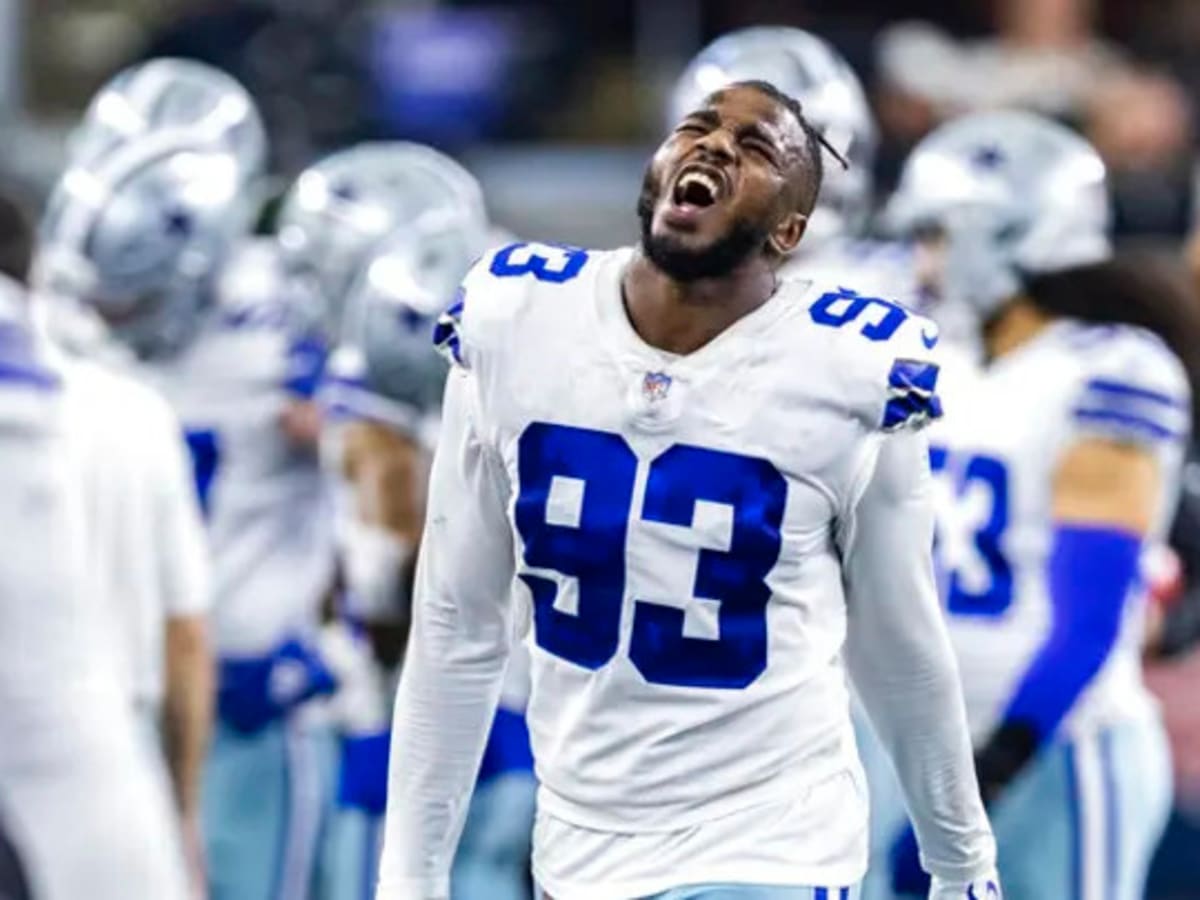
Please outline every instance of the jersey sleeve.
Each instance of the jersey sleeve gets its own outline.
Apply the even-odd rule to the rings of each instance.
[[[449,871],[504,680],[505,665],[515,632],[510,589],[516,557],[506,509],[511,491],[500,454],[489,444],[476,390],[475,373],[458,369],[448,377],[442,429],[431,473],[425,532],[422,538],[414,590],[414,622],[395,706],[384,845],[380,867],[379,900],[426,900],[449,897]]]
[[[995,865],[995,845],[975,780],[966,715],[953,652],[937,594],[931,555],[934,525],[932,487],[928,464],[928,447],[923,434],[903,433],[881,442],[874,471],[853,512],[858,521],[841,547],[847,596],[846,662],[854,685],[894,766],[917,832],[925,869],[946,884],[963,885],[991,874]]]
[[[1119,327],[1087,348],[1083,375],[1072,399],[1069,414],[1072,434],[1077,438],[1102,437],[1143,447],[1151,451],[1182,445],[1191,430],[1190,412],[1191,396],[1185,372],[1177,357],[1156,337],[1142,330]]]

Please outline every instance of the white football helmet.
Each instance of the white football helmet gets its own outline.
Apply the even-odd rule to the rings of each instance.
[[[675,85],[669,105],[670,128],[696,108],[709,94],[737,80],[764,80],[799,101],[806,118],[849,163],[847,170],[834,160],[826,158],[823,184],[802,247],[809,250],[829,239],[857,233],[864,228],[871,209],[872,170],[878,138],[871,111],[859,79],[844,58],[823,39],[800,29],[780,25],[746,28],[726,34],[707,46],[693,59]]]
[[[284,201],[279,220],[278,238],[286,258],[296,273],[315,281],[325,303],[330,331],[338,335],[353,324],[346,319],[354,298],[390,290],[387,274],[403,271],[433,306],[446,306],[470,264],[487,246],[488,222],[481,189],[475,178],[455,161],[429,147],[407,142],[367,143],[330,156],[302,173]]]
[[[942,126],[920,142],[905,163],[898,189],[888,205],[884,220],[892,227],[911,235],[928,229],[945,236],[946,246],[940,291],[944,300],[968,304],[979,318],[987,318],[1020,291],[1024,275],[1052,272],[1102,261],[1110,256],[1110,215],[1105,166],[1096,151],[1082,138],[1060,124],[1028,112],[997,111],[968,115]]]

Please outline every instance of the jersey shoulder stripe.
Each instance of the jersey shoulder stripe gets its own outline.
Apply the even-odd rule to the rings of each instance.
[[[1078,325],[1068,330],[1064,350],[1079,355],[1083,375],[1072,399],[1071,416],[1077,430],[1129,443],[1154,445],[1178,441],[1186,437],[1190,429],[1190,391],[1181,363],[1158,337],[1140,328],[1117,325],[1100,326]]]

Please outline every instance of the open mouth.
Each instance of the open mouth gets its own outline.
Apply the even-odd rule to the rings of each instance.
[[[706,208],[716,203],[720,198],[722,191],[722,183],[719,177],[697,168],[687,168],[676,180],[672,194],[673,202],[679,206],[691,206],[699,208]]]

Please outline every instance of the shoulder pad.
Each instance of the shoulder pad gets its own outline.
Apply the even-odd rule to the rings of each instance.
[[[1084,356],[1084,371],[1071,413],[1076,429],[1134,443],[1151,444],[1181,440],[1186,437],[1190,429],[1191,396],[1186,374],[1179,360],[1159,337],[1143,329],[1130,326],[1081,326],[1066,333],[1066,346]]]
[[[438,319],[433,336],[434,345],[451,363],[470,369],[476,365],[480,352],[499,341],[504,341],[510,326],[523,312],[529,299],[543,289],[556,288],[574,280],[584,271],[592,254],[585,249],[564,245],[520,241],[491,251],[474,264],[465,278],[453,304]]]
[[[899,303],[840,286],[819,290],[806,311],[814,326],[831,329],[839,346],[836,364],[844,368],[851,407],[870,428],[888,431],[922,428],[942,415],[942,405],[937,390],[940,368],[934,352],[940,338],[936,324]]]

